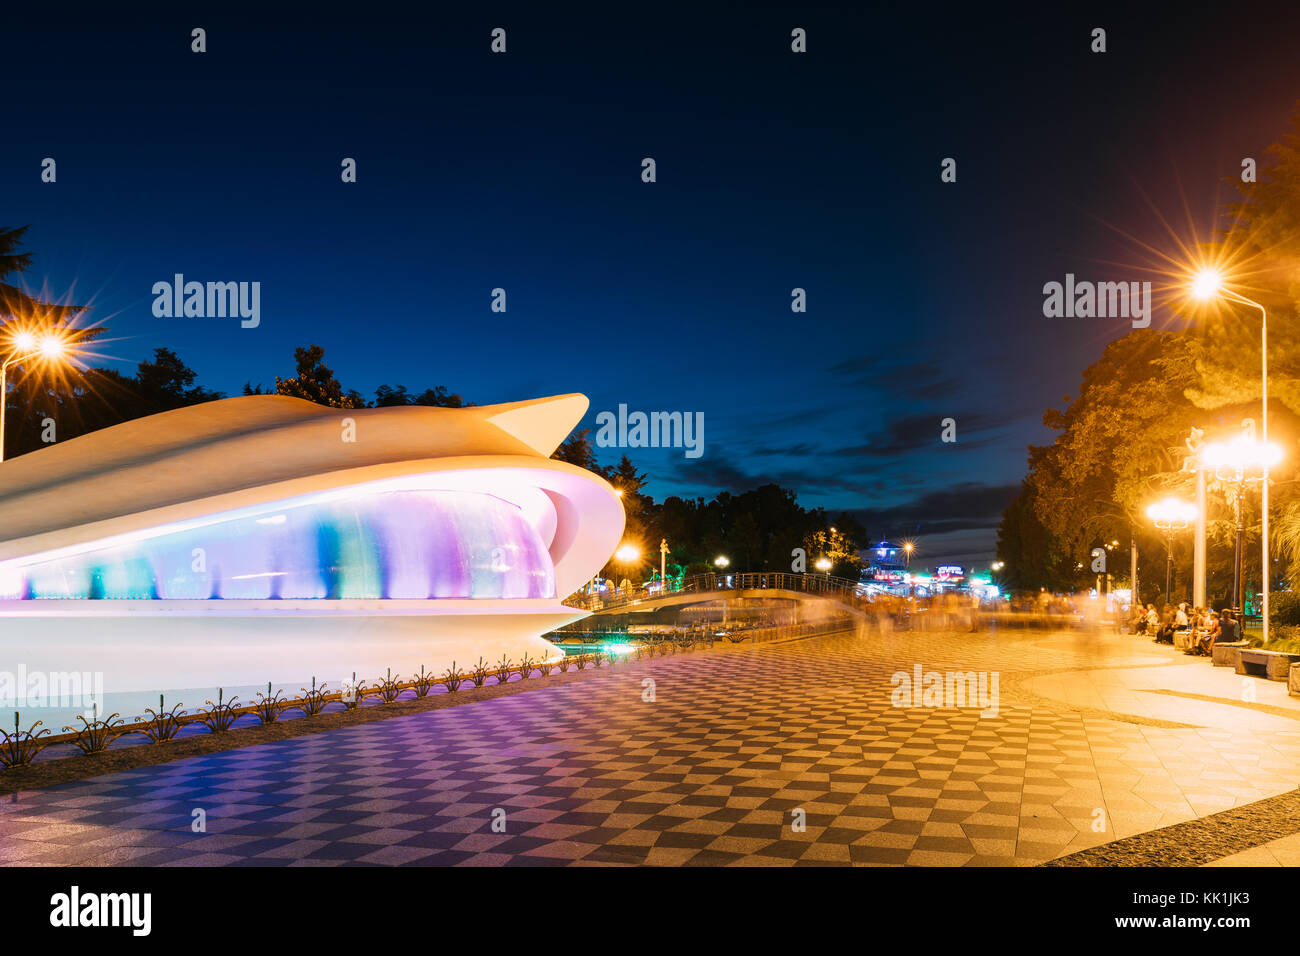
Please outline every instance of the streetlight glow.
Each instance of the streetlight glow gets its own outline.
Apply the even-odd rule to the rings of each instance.
[[[641,550],[632,544],[626,544],[619,547],[615,553],[616,559],[623,563],[634,563],[640,560],[641,556]]]
[[[722,568],[729,566],[730,561],[725,555],[719,555],[714,562],[715,566]]]
[[[1192,293],[1195,298],[1202,300],[1208,300],[1218,294],[1223,284],[1223,276],[1219,270],[1212,268],[1204,268],[1194,276],[1191,286]]]
[[[1226,442],[1215,442],[1205,445],[1201,452],[1202,461],[1215,471],[1220,480],[1225,480],[1219,472],[1232,471],[1243,476],[1252,471],[1263,471],[1281,461],[1283,456],[1282,448],[1275,443],[1257,442],[1243,435]]]
[[[38,348],[39,353],[48,359],[57,359],[63,357],[66,351],[66,341],[53,335],[46,335],[40,340]]]
[[[1197,510],[1195,505],[1170,497],[1150,505],[1147,510],[1147,514],[1159,530],[1178,530],[1186,527],[1197,517]]]

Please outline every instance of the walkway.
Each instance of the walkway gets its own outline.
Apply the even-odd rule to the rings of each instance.
[[[1028,865],[1297,789],[1300,784],[1300,704],[1279,685],[1255,680],[1257,701],[1241,701],[1243,678],[1134,637],[1087,632],[1004,631],[999,633],[845,634],[779,644],[729,647],[618,665],[579,682],[543,682],[523,693],[26,792],[0,802],[0,862],[15,864],[337,865],[342,864],[801,864]],[[997,715],[982,717],[976,708],[894,708],[892,674],[924,670],[996,672],[1001,690]],[[206,833],[190,832],[195,809],[206,813]],[[1294,861],[1294,839],[1277,851]]]

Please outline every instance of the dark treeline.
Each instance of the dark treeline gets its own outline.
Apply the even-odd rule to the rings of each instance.
[[[603,475],[621,494],[627,518],[624,540],[642,550],[642,560],[633,569],[611,561],[604,573],[617,580],[646,578],[660,567],[660,540],[666,540],[671,553],[667,561],[668,574],[692,574],[718,570],[714,563],[719,556],[727,557],[729,571],[814,571],[816,561],[824,556],[832,562],[829,574],[857,579],[861,563],[858,550],[867,546],[865,529],[852,515],[841,513],[832,520],[823,509],[806,509],[797,504],[795,492],[770,483],[738,495],[723,491],[711,499],[670,496],[658,503],[643,491],[647,479],[624,454],[615,466],[599,466],[587,430],[575,432],[552,456]]]

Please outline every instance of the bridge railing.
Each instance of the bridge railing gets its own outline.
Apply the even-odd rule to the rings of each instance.
[[[640,587],[590,593],[576,592],[563,601],[567,605],[591,611],[606,610],[682,594],[762,590],[777,590],[794,591],[823,596],[860,608],[868,603],[860,592],[858,582],[817,573],[747,572],[743,573],[707,573],[690,576],[664,585],[659,581]]]

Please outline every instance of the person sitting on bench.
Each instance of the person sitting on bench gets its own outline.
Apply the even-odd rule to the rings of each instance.
[[[1218,613],[1211,611],[1208,616],[1208,624],[1204,631],[1198,639],[1198,654],[1206,656],[1211,655],[1213,646],[1221,634],[1221,626]]]

